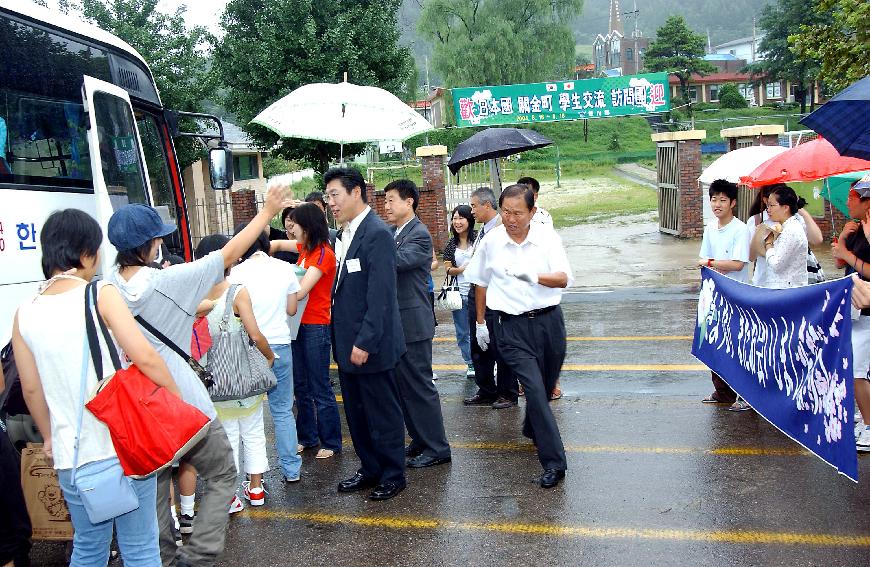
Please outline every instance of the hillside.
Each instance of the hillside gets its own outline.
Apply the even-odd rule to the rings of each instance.
[[[758,16],[769,0],[661,0],[619,0],[622,13],[633,11],[636,3],[638,11],[638,27],[645,37],[654,37],[656,29],[662,25],[668,16],[675,14],[683,15],[689,24],[696,32],[704,34],[709,30],[713,45],[752,35],[753,16]],[[575,42],[584,45],[582,50],[586,51],[598,33],[606,33],[608,24],[610,0],[585,0],[583,12],[576,17],[572,27],[575,34]],[[399,21],[402,32],[402,42],[412,48],[421,72],[421,81],[425,81],[424,62],[432,47],[417,33],[416,24],[420,11],[420,4],[427,0],[404,0],[399,15]],[[627,34],[634,28],[633,16],[625,15],[622,21]],[[440,84],[440,77],[430,70],[430,83],[434,85]]]

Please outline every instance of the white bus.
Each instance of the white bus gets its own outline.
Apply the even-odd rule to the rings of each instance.
[[[23,0],[0,0],[0,348],[10,340],[13,316],[18,304],[34,294],[42,277],[39,235],[43,221],[55,210],[74,206],[92,214],[105,229],[112,210],[126,203],[145,203],[154,206],[166,219],[176,223],[180,230],[166,241],[171,251],[190,261],[192,250],[183,186],[172,137],[178,115],[164,109],[148,65],[137,51],[119,38],[94,26]],[[221,132],[220,147],[211,153],[212,187],[226,189],[233,181],[230,154],[224,147],[220,122],[215,119]],[[116,254],[106,238],[101,253],[103,274],[110,267]]]

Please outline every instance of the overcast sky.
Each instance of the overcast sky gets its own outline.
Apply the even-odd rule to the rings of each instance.
[[[160,0],[157,8],[166,13],[174,13],[177,8],[182,5],[187,6],[185,18],[188,26],[201,25],[207,27],[210,31],[216,35],[220,35],[219,23],[220,19],[228,0]],[[57,7],[57,0],[49,0],[48,5]]]

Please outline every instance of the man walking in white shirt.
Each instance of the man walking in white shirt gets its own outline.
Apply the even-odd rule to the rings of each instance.
[[[566,353],[566,331],[560,303],[563,290],[573,282],[572,272],[560,238],[553,230],[532,221],[535,210],[532,190],[523,183],[507,187],[502,193],[499,202],[504,225],[495,228],[488,239],[480,244],[466,271],[467,278],[485,292],[485,305],[478,299],[476,307],[478,323],[484,320],[485,307],[489,307],[496,314],[495,337],[503,361],[514,373],[524,387],[527,402],[523,433],[535,443],[544,472],[539,481],[543,488],[553,488],[564,478],[567,464],[564,448],[555,418],[549,406],[549,395],[558,378]],[[486,349],[489,337],[483,332],[477,336],[480,347]]]

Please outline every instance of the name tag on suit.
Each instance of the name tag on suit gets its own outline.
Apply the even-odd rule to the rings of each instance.
[[[348,273],[353,273],[361,271],[361,266],[360,261],[357,257],[353,259],[349,259],[346,261],[346,265]]]

